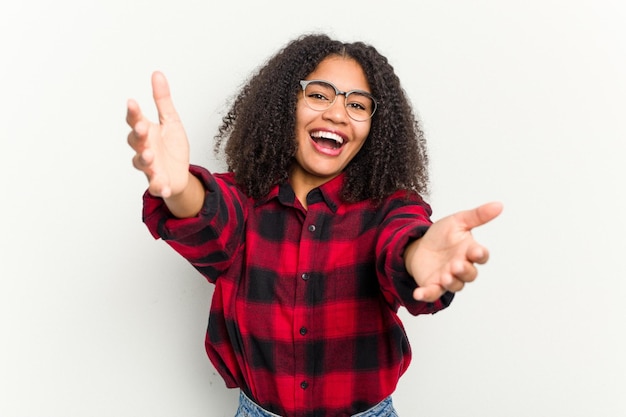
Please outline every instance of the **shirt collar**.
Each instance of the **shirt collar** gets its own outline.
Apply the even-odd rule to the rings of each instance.
[[[341,173],[341,174],[311,191],[307,197],[307,203],[310,205],[319,202],[323,200],[334,214],[343,202],[341,195],[345,181],[345,173]]]
[[[345,180],[345,172],[341,174],[318,187],[310,191],[307,197],[307,203],[309,206],[316,203],[324,202],[334,214],[342,203],[341,194]],[[276,197],[282,204],[289,206],[293,206],[296,198],[294,191],[290,183],[287,181],[283,183],[273,186],[269,193],[257,201],[256,206],[263,205]]]

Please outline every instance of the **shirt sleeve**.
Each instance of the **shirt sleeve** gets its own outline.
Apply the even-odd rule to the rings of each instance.
[[[426,302],[415,300],[412,293],[417,287],[417,283],[407,271],[404,262],[404,252],[407,245],[423,236],[432,223],[430,216],[432,214],[430,206],[416,195],[407,200],[403,197],[393,199],[386,207],[387,214],[379,232],[379,237],[377,247],[377,271],[382,291],[387,302],[396,310],[403,305],[412,315],[427,314],[433,314],[447,307],[454,297],[454,293],[447,292],[438,300],[434,302]]]
[[[162,239],[187,260],[210,281],[214,282],[229,266],[234,254],[241,245],[246,217],[245,204],[246,197],[234,183],[230,174],[213,175],[203,168],[191,165],[190,172],[200,180],[206,190],[202,209],[196,217],[182,219],[174,217],[162,199],[151,195],[146,191],[143,198],[143,220],[153,237]]]

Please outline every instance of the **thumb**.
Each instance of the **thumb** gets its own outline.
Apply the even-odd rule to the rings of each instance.
[[[503,209],[502,203],[498,202],[490,202],[470,210],[462,211],[455,214],[456,217],[463,223],[464,223],[468,230],[485,224],[499,216]]]
[[[152,75],[152,82],[153,98],[157,108],[159,120],[161,124],[165,123],[167,121],[179,120],[178,114],[174,106],[171,96],[168,82],[164,74],[156,70]]]

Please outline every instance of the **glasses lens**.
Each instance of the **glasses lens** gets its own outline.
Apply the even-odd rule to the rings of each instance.
[[[363,93],[357,92],[353,92],[347,95],[346,102],[346,108],[350,116],[355,120],[359,121],[363,121],[368,119],[372,116],[375,109],[374,99],[370,95]]]
[[[334,102],[336,97],[335,89],[329,84],[325,82],[315,81],[308,84],[305,89],[305,99],[307,103],[312,109],[320,111],[325,110],[331,106]]]

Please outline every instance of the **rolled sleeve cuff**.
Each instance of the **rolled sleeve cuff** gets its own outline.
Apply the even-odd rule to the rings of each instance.
[[[410,275],[406,269],[404,259],[404,249],[412,242],[420,238],[425,234],[429,227],[428,225],[418,225],[403,235],[398,242],[397,249],[394,254],[394,260],[391,264],[390,270],[386,272],[392,279],[394,287],[402,304],[412,315],[425,314],[433,314],[449,306],[454,297],[454,293],[450,292],[446,292],[439,299],[434,302],[426,302],[413,299],[413,292],[418,286],[414,278]]]
[[[181,219],[174,216],[170,211],[162,198],[153,196],[147,191],[143,194],[143,205],[142,218],[154,239],[173,240],[179,240],[191,234],[196,233],[205,227],[208,222],[215,217],[217,209],[217,192],[219,188],[214,178],[209,171],[201,167],[190,165],[190,172],[200,180],[205,190],[205,196],[203,206],[200,212],[194,217]]]

